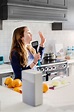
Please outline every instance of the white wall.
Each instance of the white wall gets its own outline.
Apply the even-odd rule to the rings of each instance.
[[[64,46],[64,48],[65,50],[68,45],[74,45],[74,31],[68,30],[69,31],[65,30],[57,31],[52,31],[51,28],[51,24],[45,23],[36,22],[32,22],[22,21],[23,22],[19,21],[13,21],[15,22],[11,21],[4,21],[3,24],[3,30],[0,30],[0,55],[4,55],[4,59],[5,61],[9,61],[9,55],[12,38],[12,36],[13,30],[17,27],[21,26],[25,26],[25,25],[29,27],[30,28],[33,35],[33,40],[37,40],[40,41],[39,34],[38,36],[38,31],[42,31],[44,36],[46,37],[45,52],[49,52],[51,49],[54,50],[54,49],[50,48],[53,46],[54,48],[54,43],[62,43]]]

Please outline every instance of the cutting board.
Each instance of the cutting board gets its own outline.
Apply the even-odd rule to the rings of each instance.
[[[55,50],[57,58],[64,58],[64,53],[63,44],[55,44]]]

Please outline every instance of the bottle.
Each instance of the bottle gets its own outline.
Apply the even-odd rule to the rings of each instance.
[[[69,45],[67,48],[67,52],[66,55],[71,57],[72,55],[72,49]]]
[[[74,60],[74,46],[72,46],[72,57]]]

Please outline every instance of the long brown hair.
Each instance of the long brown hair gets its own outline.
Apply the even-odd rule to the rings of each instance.
[[[24,36],[24,29],[28,27],[25,26],[24,27],[20,27],[15,29],[13,33],[12,43],[10,53],[9,59],[11,60],[12,59],[12,55],[13,51],[17,51],[19,55],[20,63],[20,65],[24,66],[22,67],[27,66],[28,60],[28,49],[32,54],[33,56],[36,52],[34,48],[30,45],[27,46],[27,48],[24,42],[23,42],[21,38]]]

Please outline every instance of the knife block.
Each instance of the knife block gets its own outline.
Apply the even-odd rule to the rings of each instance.
[[[26,70],[22,71],[22,94],[23,102],[29,105],[34,106],[38,106],[42,104],[43,103],[43,99],[42,84],[42,73],[40,71],[32,70]]]

